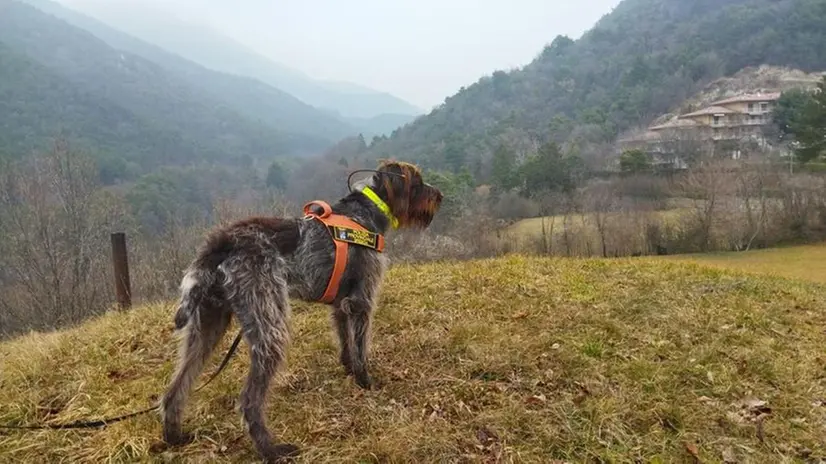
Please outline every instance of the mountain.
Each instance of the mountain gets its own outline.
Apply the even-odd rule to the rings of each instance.
[[[129,34],[182,56],[213,70],[255,78],[286,92],[313,106],[341,114],[343,118],[370,118],[384,114],[401,114],[414,116],[422,113],[421,109],[395,96],[350,83],[319,81],[291,68],[273,61],[208,27],[179,19],[168,13],[136,1],[125,1],[76,0],[71,2],[72,8],[94,17]]]
[[[0,42],[0,156],[22,156],[49,143],[49,138],[62,132],[75,135],[74,142],[89,151],[117,152],[121,160],[135,165],[136,169],[164,162],[170,163],[181,162],[187,159],[217,157],[223,153],[208,149],[202,150],[179,134],[141,117],[71,82],[44,66],[12,50]]]
[[[149,43],[142,41],[109,26],[100,21],[67,8],[49,0],[24,0],[25,2],[78,28],[85,30],[115,49],[128,52],[160,65],[166,70],[185,80],[188,84],[201,90],[243,115],[285,131],[301,134],[318,141],[319,146],[323,146],[359,132],[362,128],[354,126],[340,118],[306,104],[291,95],[251,78],[227,74],[213,71]]]
[[[489,165],[492,151],[501,145],[518,157],[534,150],[538,141],[552,140],[584,156],[600,156],[622,130],[647,123],[719,77],[730,75],[746,67],[767,64],[813,71],[826,69],[826,0],[625,0],[576,41],[559,35],[530,64],[511,72],[496,71],[450,97],[441,106],[396,132],[390,139],[373,145],[368,154],[372,158],[391,156],[417,161],[433,168],[454,168],[472,165],[482,176]]]
[[[369,118],[349,118],[348,121],[357,127],[365,138],[369,139],[378,136],[390,136],[392,132],[415,120],[415,116],[400,114],[383,114]]]
[[[160,163],[184,164],[198,159],[234,164],[292,154],[309,154],[319,152],[344,135],[355,133],[353,129],[281,92],[252,79],[220,74],[158,52],[158,58],[165,66],[126,51],[113,48],[93,35],[28,5],[14,1],[2,0],[0,4],[0,43],[4,45],[1,66],[5,78],[2,85],[5,93],[16,98],[4,104],[15,107],[15,112],[0,114],[2,137],[8,143],[0,151],[26,150],[36,140],[42,142],[55,134],[56,128],[60,127],[94,151],[116,154],[143,172]],[[120,118],[125,124],[113,124],[112,117]]]

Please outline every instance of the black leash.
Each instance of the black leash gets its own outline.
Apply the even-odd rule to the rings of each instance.
[[[160,404],[138,411],[111,418],[92,421],[79,421],[63,424],[53,424],[20,426],[14,425],[0,425],[0,429],[23,429],[27,430],[46,429],[69,429],[102,427],[106,425],[148,413],[158,409]],[[242,331],[239,332],[220,365],[207,381],[195,390],[196,393],[205,387],[217,377],[226,366],[237,348],[242,338]]]
[[[347,182],[348,190],[352,192],[351,180],[352,176],[356,174],[361,172],[365,172],[382,173],[382,171],[371,169],[360,169],[351,172],[347,178]],[[385,171],[384,174],[392,175],[406,179],[406,175]]]

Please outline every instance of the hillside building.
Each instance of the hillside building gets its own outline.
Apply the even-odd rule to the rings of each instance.
[[[685,164],[682,160],[698,153],[724,154],[734,159],[740,159],[744,148],[766,149],[769,145],[764,134],[765,128],[772,123],[771,114],[781,93],[766,93],[745,94],[712,102],[703,108],[680,115],[664,123],[648,127],[646,131],[618,140],[618,148],[622,151],[633,149],[639,149],[651,154],[656,164],[668,164],[678,168],[684,168]]]

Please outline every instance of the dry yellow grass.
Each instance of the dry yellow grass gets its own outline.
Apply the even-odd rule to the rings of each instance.
[[[303,462],[694,462],[694,455],[703,462],[797,462],[826,457],[826,323],[824,287],[811,283],[754,276],[660,260],[566,260],[514,257],[493,260],[394,267],[378,309],[372,356],[373,372],[384,388],[365,393],[342,375],[325,308],[307,304],[296,308],[289,362],[270,394],[268,415],[272,429],[280,438],[301,445]],[[173,366],[172,305],[157,305],[106,316],[75,329],[52,334],[26,336],[0,345],[0,423],[60,422],[118,414],[147,406],[162,390]],[[235,404],[248,363],[245,344],[217,381],[192,397],[185,425],[198,436],[193,444],[176,450],[153,446],[160,438],[160,423],[154,414],[99,430],[0,432],[0,456],[8,462],[254,462],[256,457],[240,423]]]
[[[745,252],[734,252],[680,255],[675,255],[667,258],[671,259],[692,262],[724,269],[731,269],[774,276],[804,279],[826,284],[826,243],[809,245],[782,247],[760,250],[753,250]]]
[[[533,237],[542,236],[543,221],[547,230],[552,220],[558,233],[563,227],[565,215],[558,215],[556,216],[540,217],[524,219],[516,222],[503,230],[502,234],[507,234],[512,236]],[[687,208],[673,209],[661,211],[641,212],[640,215],[649,216],[664,223],[672,223],[691,211]],[[569,224],[576,226],[580,226],[583,224],[587,224],[591,234],[597,234],[596,230],[594,214],[574,214],[569,217]],[[606,213],[607,221],[615,220],[628,215],[625,213]]]
[[[553,239],[548,243],[556,251],[568,250],[575,256],[599,256],[601,252],[601,240],[595,214],[572,214],[566,219],[564,215],[531,218],[520,220],[491,235],[491,244],[500,249],[529,253],[538,251],[536,247],[544,239]],[[661,211],[617,212],[604,214],[603,222],[609,247],[630,255],[634,251],[640,251],[644,246],[639,242],[645,234],[645,224],[655,223],[665,227],[678,228],[680,220],[692,211],[687,207],[678,207]],[[567,226],[570,243],[566,244],[563,238]],[[626,251],[623,247],[632,248]]]

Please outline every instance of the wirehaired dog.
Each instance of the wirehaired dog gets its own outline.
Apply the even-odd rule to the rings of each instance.
[[[263,409],[270,380],[284,358],[289,342],[290,298],[330,304],[332,311],[332,320],[340,341],[340,362],[361,388],[372,388],[373,382],[367,368],[369,331],[373,312],[388,259],[380,252],[384,234],[390,227],[427,229],[440,206],[443,196],[438,189],[425,183],[418,168],[410,163],[382,162],[370,177],[358,183],[351,192],[329,207],[341,221],[366,230],[351,233],[374,246],[347,245],[342,254],[339,250],[341,243],[333,240],[341,230],[327,225],[312,213],[302,218],[250,217],[213,230],[186,271],[181,283],[181,299],[174,319],[176,329],[184,329],[177,369],[161,401],[164,440],[173,446],[188,443],[192,437],[182,430],[182,414],[191,387],[235,315],[250,348],[251,366],[240,396],[240,408],[244,423],[258,453],[269,463],[298,454],[298,448],[291,444],[275,442],[266,426]],[[304,212],[314,211],[309,203]],[[338,261],[345,257],[346,266]]]

